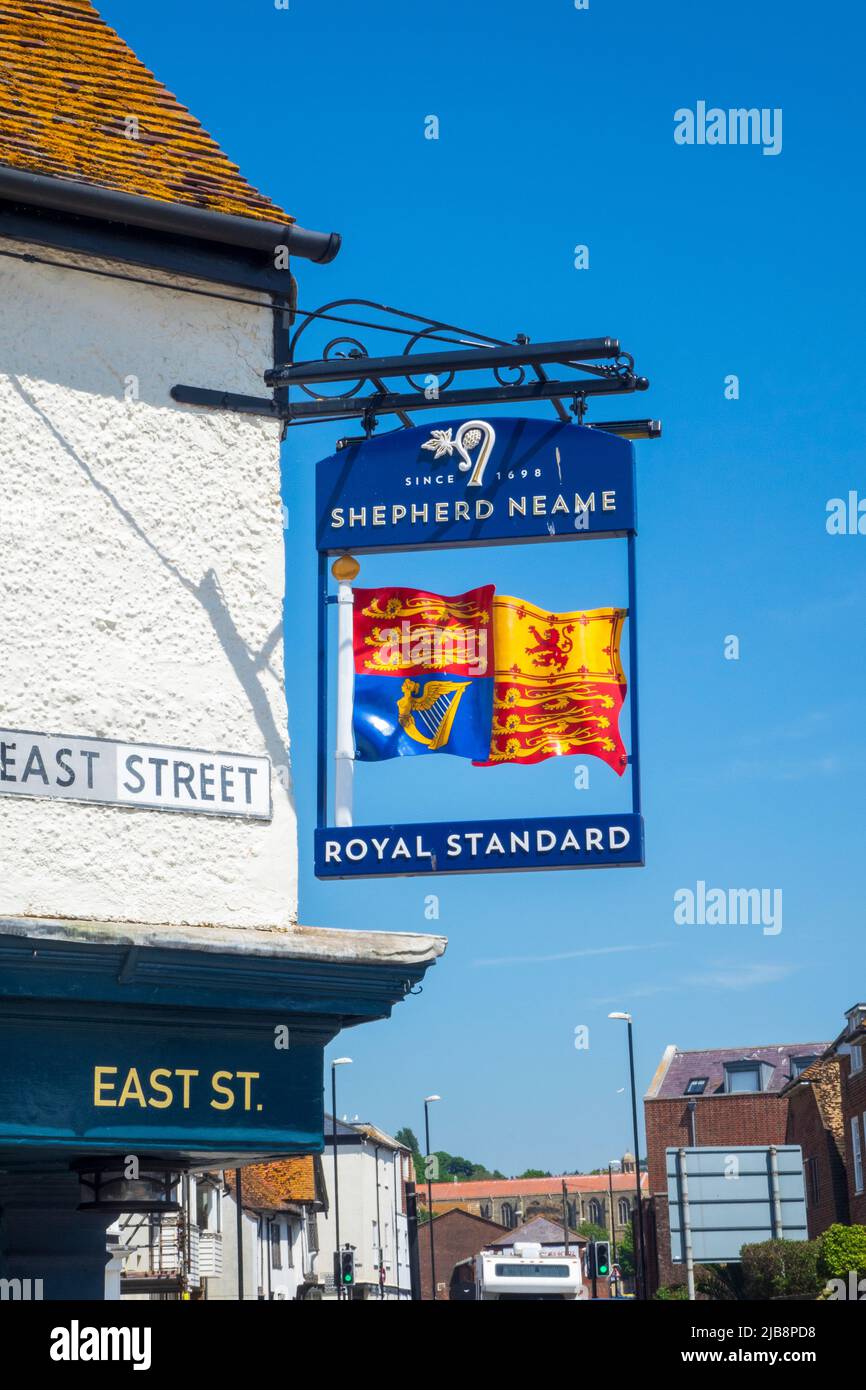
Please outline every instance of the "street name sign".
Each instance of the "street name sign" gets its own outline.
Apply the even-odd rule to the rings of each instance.
[[[264,757],[74,736],[41,733],[12,729],[0,729],[0,795],[57,798],[75,801],[262,820],[271,819],[270,759]]]

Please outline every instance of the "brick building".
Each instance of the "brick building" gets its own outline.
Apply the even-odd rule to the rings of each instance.
[[[681,1051],[671,1044],[664,1052],[644,1100],[650,1197],[645,1210],[649,1291],[660,1285],[684,1282],[684,1269],[671,1261],[665,1154],[667,1147],[782,1144],[786,1142],[789,1099],[782,1090],[822,1056],[828,1047],[827,1042],[808,1042],[764,1047]]]
[[[418,1246],[421,1281],[421,1295],[423,1300],[433,1300],[430,1232],[433,1225],[433,1249],[436,1270],[437,1300],[450,1301],[455,1268],[476,1255],[498,1237],[506,1233],[502,1225],[482,1218],[455,1205],[455,1207],[435,1214],[431,1222],[426,1222],[418,1228]]]
[[[803,1153],[808,1232],[809,1238],[814,1239],[835,1222],[847,1224],[849,1217],[849,1202],[845,1156],[845,1128],[842,1097],[842,1058],[832,1055],[816,1062],[784,1087],[781,1095],[788,1098],[787,1143],[800,1145]]]
[[[851,1223],[866,1225],[866,1120],[866,1023],[866,1004],[859,1003],[847,1011],[845,1028],[827,1051],[838,1058],[840,1069],[842,1122],[844,1137],[844,1155],[847,1174],[849,1217]]]
[[[490,1242],[490,1247],[508,1254],[512,1253],[516,1243],[538,1244],[546,1255],[583,1254],[589,1239],[570,1229],[566,1231],[562,1224],[554,1222],[542,1217],[536,1217],[520,1226],[505,1232]]]
[[[566,1218],[570,1229],[577,1229],[582,1223],[589,1222],[602,1228],[618,1243],[630,1223],[636,1199],[635,1158],[628,1152],[621,1160],[621,1171],[612,1173],[612,1183],[607,1172],[525,1179],[494,1179],[433,1183],[431,1191],[434,1211],[460,1207],[485,1219],[497,1222],[509,1230],[536,1217],[543,1217],[558,1223],[563,1221],[563,1183],[566,1188]],[[641,1174],[642,1195],[648,1191],[646,1174]],[[611,1185],[614,1193],[611,1212]]]

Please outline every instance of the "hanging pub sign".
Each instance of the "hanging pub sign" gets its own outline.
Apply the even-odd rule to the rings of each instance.
[[[568,538],[576,535],[623,536],[635,531],[633,447],[629,442],[590,428],[535,419],[447,421],[433,428],[399,431],[341,452],[320,464],[317,477],[318,549],[359,552]]]
[[[315,866],[320,878],[642,865],[644,861],[637,736],[633,446],[625,439],[586,426],[533,419],[448,420],[355,443],[317,465],[317,543],[320,557],[319,776]],[[631,770],[631,807],[618,814],[368,825],[353,824],[353,784],[355,764],[442,753],[467,758],[488,779],[490,768],[506,764],[529,767],[549,758],[578,754],[600,758],[617,777]],[[442,595],[399,583],[372,589],[352,586],[360,568],[352,554],[610,537],[628,538],[629,607],[578,608],[574,593],[563,593],[563,611],[551,612],[528,597],[500,593],[493,582],[462,594]],[[337,719],[332,824],[328,820],[326,604],[338,606]],[[328,592],[327,557],[337,552],[332,572],[339,585],[335,600]],[[628,646],[629,691],[621,654],[623,642]],[[627,694],[630,728],[620,728]]]

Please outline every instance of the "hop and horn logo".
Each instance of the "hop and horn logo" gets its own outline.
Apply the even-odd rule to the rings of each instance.
[[[466,486],[481,486],[485,468],[495,442],[495,431],[488,422],[480,420],[470,420],[461,424],[452,438],[452,428],[432,430],[430,439],[422,445],[423,449],[433,451],[436,459],[457,454],[459,458],[459,470],[471,473]],[[476,449],[477,453],[473,460],[471,451]]]

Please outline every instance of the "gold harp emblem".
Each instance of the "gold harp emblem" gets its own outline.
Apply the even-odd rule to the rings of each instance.
[[[429,681],[423,689],[419,683],[408,678],[402,684],[403,693],[397,704],[399,722],[405,733],[434,752],[447,744],[458,706],[469,682]]]

